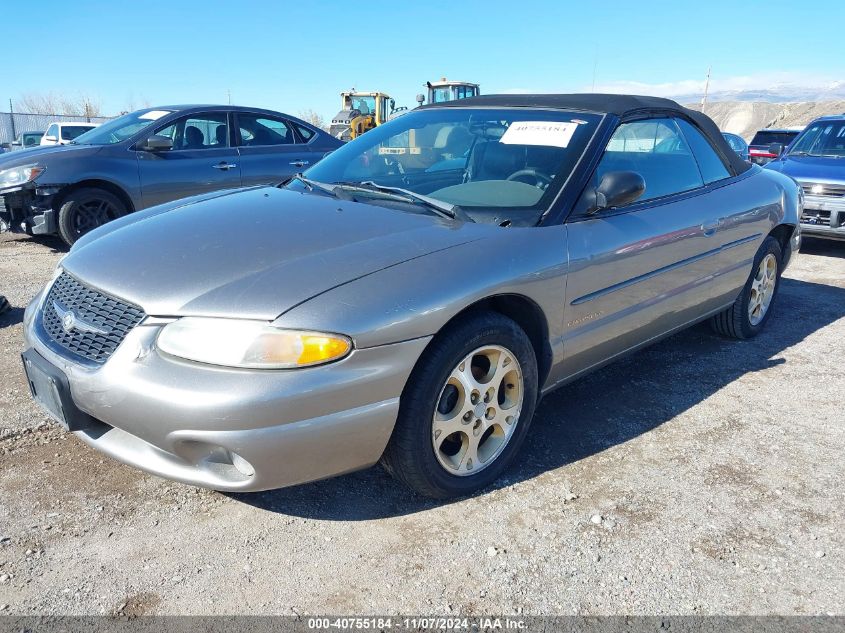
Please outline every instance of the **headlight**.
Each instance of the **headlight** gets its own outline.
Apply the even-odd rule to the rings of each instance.
[[[341,335],[305,331],[283,330],[258,321],[210,318],[186,317],[165,326],[158,335],[157,344],[160,350],[171,355],[198,362],[231,367],[263,369],[286,369],[313,366],[339,359],[347,355],[352,349],[351,340]]]
[[[0,170],[0,189],[24,184],[34,180],[46,170],[43,166],[35,165],[28,165]]]

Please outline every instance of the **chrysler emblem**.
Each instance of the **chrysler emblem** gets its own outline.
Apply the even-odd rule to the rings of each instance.
[[[73,330],[76,324],[76,318],[74,313],[68,310],[63,316],[61,320],[63,329],[69,333]]]
[[[65,332],[70,333],[77,331],[105,335],[109,334],[109,330],[100,327],[81,318],[71,309],[66,308],[57,301],[53,301],[53,307],[58,317]]]

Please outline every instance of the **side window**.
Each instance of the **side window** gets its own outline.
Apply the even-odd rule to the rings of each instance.
[[[296,129],[303,141],[307,143],[314,137],[315,133],[314,131],[302,125],[294,124]]]
[[[51,136],[57,139],[58,139],[58,126],[55,124],[51,124],[46,132],[46,136]]]
[[[730,173],[720,157],[700,131],[686,120],[678,119],[678,124],[691,148],[700,170],[703,180],[707,184],[730,177]]]
[[[226,113],[203,113],[190,115],[181,118],[156,131],[156,135],[165,136],[173,140],[173,150],[195,150],[225,148],[229,146],[229,133]]]
[[[296,140],[290,123],[278,118],[255,114],[239,113],[238,117],[242,143],[246,146],[262,146],[295,144]]]
[[[594,176],[593,186],[597,186],[604,174],[615,171],[631,171],[639,173],[644,179],[646,186],[645,191],[638,201],[643,201],[691,190],[704,185],[695,159],[676,122],[669,118],[635,121],[621,124],[613,134]]]

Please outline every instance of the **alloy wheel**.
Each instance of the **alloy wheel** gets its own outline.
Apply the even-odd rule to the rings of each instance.
[[[513,436],[520,417],[524,394],[524,382],[522,369],[515,355],[503,346],[488,345],[472,351],[453,369],[441,391],[432,422],[432,443],[438,462],[450,474],[461,476],[473,475],[493,463]]]
[[[752,326],[758,325],[764,319],[774,296],[777,280],[778,267],[777,260],[773,253],[768,253],[761,261],[752,280],[748,309],[749,320]]]
[[[73,228],[77,235],[80,236],[106,223],[115,216],[116,209],[107,200],[95,199],[91,199],[77,204],[74,213],[72,223]]]

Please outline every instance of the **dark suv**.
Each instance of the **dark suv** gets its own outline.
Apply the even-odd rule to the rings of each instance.
[[[771,147],[777,158],[766,165],[767,169],[775,170],[790,176],[800,184],[804,193],[804,208],[801,220],[801,231],[806,235],[832,239],[845,240],[845,114],[822,117],[811,122],[785,152],[781,146]]]
[[[749,158],[751,162],[761,165],[764,165],[777,156],[770,151],[772,144],[778,144],[785,148],[801,133],[801,129],[780,129],[769,128],[757,131],[749,144]]]
[[[11,230],[40,235],[57,233],[70,245],[82,235],[107,221],[136,210],[209,191],[278,182],[306,168],[343,144],[315,127],[291,116],[268,110],[230,106],[205,105],[201,106],[169,106],[141,110],[119,117],[79,136],[70,145],[41,147],[0,156],[0,230]]]

